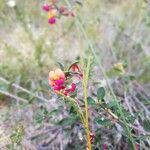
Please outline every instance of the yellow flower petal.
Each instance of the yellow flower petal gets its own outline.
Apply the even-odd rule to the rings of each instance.
[[[56,16],[57,12],[56,10],[50,10],[48,13],[48,17],[49,19]]]
[[[60,69],[59,68],[55,70],[55,75],[59,76],[61,78],[65,78],[65,76],[64,72]]]

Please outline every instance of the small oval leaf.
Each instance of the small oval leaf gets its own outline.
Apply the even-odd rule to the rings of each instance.
[[[88,104],[91,106],[95,106],[96,104],[95,100],[91,97],[87,97]]]
[[[102,87],[100,87],[97,92],[97,98],[98,100],[102,100],[105,96],[105,89]]]

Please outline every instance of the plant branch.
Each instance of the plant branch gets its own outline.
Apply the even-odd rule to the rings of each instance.
[[[31,92],[28,90],[14,83],[11,84],[11,83],[5,79],[1,77],[0,76],[0,81],[1,81],[6,84],[9,85],[10,84],[12,85],[11,86],[24,92],[29,94],[30,95],[39,99],[43,101],[48,102],[48,100]]]

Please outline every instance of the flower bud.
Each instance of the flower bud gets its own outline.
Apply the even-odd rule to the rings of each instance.
[[[44,4],[42,7],[43,10],[47,12],[51,9],[50,8],[48,4]]]
[[[49,19],[48,18],[48,23],[51,24],[55,24],[56,23],[56,19],[57,18],[53,17]]]

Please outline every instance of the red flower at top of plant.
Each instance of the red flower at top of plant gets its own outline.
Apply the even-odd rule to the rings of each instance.
[[[56,19],[57,11],[56,9],[50,9],[48,12],[48,23],[51,24],[55,24],[56,23]]]
[[[44,4],[42,7],[43,10],[48,13],[48,23],[51,24],[55,24],[56,23],[57,9],[53,6],[53,2],[50,6],[50,4]]]
[[[48,4],[44,4],[42,7],[44,11],[48,12],[50,10],[50,6]]]
[[[58,17],[59,18],[62,16],[70,16],[74,17],[75,15],[75,13],[71,11],[69,11],[67,7],[63,6],[64,5],[59,6],[59,1],[55,0],[50,0],[48,3],[43,5],[42,8],[44,11],[48,13],[48,23],[51,24],[51,25],[56,23]]]
[[[56,22],[56,18],[54,17],[50,18],[48,20],[49,25],[50,24],[55,24]]]

